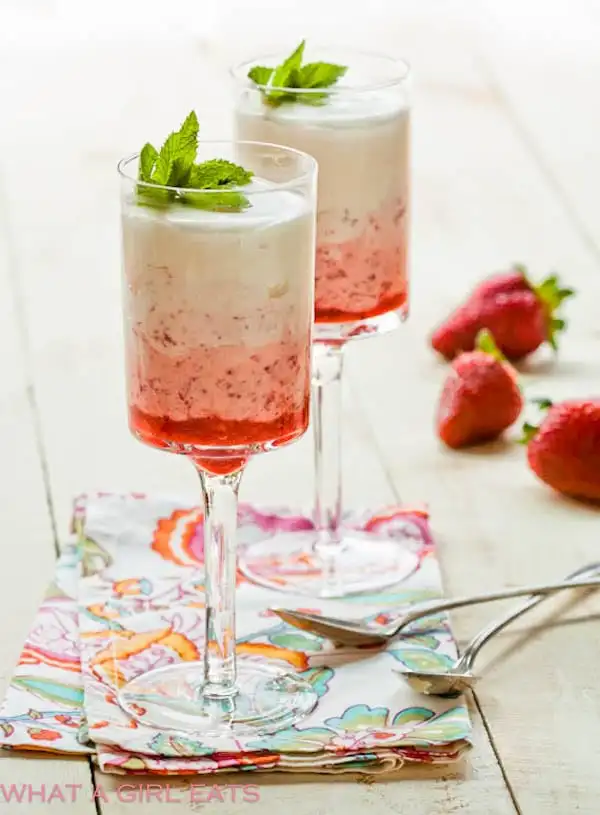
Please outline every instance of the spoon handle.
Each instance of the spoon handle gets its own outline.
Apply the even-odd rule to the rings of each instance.
[[[460,658],[452,670],[458,673],[472,673],[474,662],[480,650],[493,636],[501,631],[509,624],[546,599],[548,595],[540,594],[531,597],[511,611],[483,628],[470,642],[465,648]],[[598,574],[598,565],[582,568],[568,576],[566,580],[579,582],[579,578]]]
[[[550,594],[568,588],[600,586],[600,575],[594,578],[581,578],[574,580],[548,584],[533,585],[495,592],[459,598],[434,600],[418,604],[403,615],[401,621],[383,632],[391,638],[401,632],[408,624],[427,616],[454,609],[499,600],[525,596]],[[586,568],[596,575],[600,574],[600,564],[594,564]]]

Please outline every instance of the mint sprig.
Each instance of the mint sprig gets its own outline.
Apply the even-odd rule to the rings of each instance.
[[[260,89],[264,103],[275,108],[283,103],[296,102],[313,105],[321,105],[325,103],[329,95],[326,91],[315,92],[319,89],[326,89],[335,84],[347,72],[347,66],[323,62],[315,62],[302,65],[306,43],[304,39],[290,56],[277,67],[254,66],[248,71],[248,76]],[[311,90],[311,93],[302,93],[303,90]]]
[[[248,207],[250,203],[247,197],[231,188],[248,185],[253,177],[253,173],[234,163],[223,159],[214,159],[195,164],[198,147],[199,124],[196,114],[192,111],[179,129],[169,135],[159,151],[150,143],[145,144],[140,153],[138,177],[137,195],[139,204],[162,208],[176,202],[205,210],[222,211],[239,211]],[[202,190],[219,190],[218,194],[212,191],[202,194]],[[143,183],[159,185],[156,187],[146,187]],[[165,189],[174,186],[179,189]]]

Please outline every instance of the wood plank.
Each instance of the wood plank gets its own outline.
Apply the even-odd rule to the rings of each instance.
[[[2,388],[0,392],[0,446],[3,458],[3,472],[0,508],[5,533],[0,538],[1,553],[6,590],[1,593],[2,619],[15,622],[0,642],[0,692],[4,691],[19,653],[25,633],[51,574],[54,557],[53,543],[24,365],[18,322],[9,277],[9,267],[13,260],[6,225],[6,211],[3,205],[3,188],[0,176],[0,365],[2,372]]]
[[[560,498],[537,482],[527,468],[523,449],[507,441],[468,454],[443,451],[433,433],[435,406],[445,369],[427,348],[427,334],[449,306],[461,298],[476,279],[513,259],[529,263],[536,272],[558,267],[582,293],[570,310],[572,324],[555,364],[544,353],[530,363],[524,382],[527,394],[562,398],[597,393],[599,340],[595,310],[600,279],[596,259],[511,123],[501,102],[492,95],[487,106],[475,98],[451,99],[441,93],[422,96],[414,141],[419,147],[415,186],[422,191],[416,200],[414,269],[415,308],[413,321],[397,334],[353,349],[353,380],[361,383],[362,404],[370,417],[383,456],[396,487],[412,500],[428,499],[441,540],[446,584],[452,594],[559,577],[586,562],[597,560],[596,532],[600,511]],[[600,608],[600,598],[594,594],[585,604],[569,610],[563,599],[540,608],[535,618],[526,618],[489,647],[488,657],[481,656],[481,669],[494,654],[493,668],[483,681],[477,694],[505,771],[522,812],[596,812],[600,783],[594,770],[600,753],[593,735],[600,710],[592,689],[593,661],[598,659],[589,645]],[[490,608],[478,607],[454,618],[463,641],[494,614]],[[550,621],[558,611],[583,622],[556,626],[527,641],[527,646],[508,653],[534,625]],[[565,750],[565,739],[578,745]]]
[[[39,602],[52,575],[55,551],[32,406],[32,391],[15,293],[11,287],[11,274],[18,272],[18,260],[10,231],[9,213],[5,204],[5,190],[0,166],[0,369],[3,373],[0,391],[0,447],[3,465],[2,488],[0,492],[0,512],[3,533],[0,537],[0,555],[3,583],[0,599],[0,617],[3,622],[0,643],[0,697],[4,695]],[[29,797],[29,790],[22,787],[32,784],[34,791],[50,793],[54,784],[73,784],[89,793],[90,775],[87,761],[67,761],[56,759],[31,759],[0,751],[0,806],[7,815],[20,812],[42,812],[49,808],[79,815],[93,815],[95,809],[83,792],[74,802],[43,801],[41,795]],[[15,798],[7,800],[12,784],[24,797],[20,804]]]
[[[600,228],[595,214],[597,194],[597,146],[600,135],[600,116],[595,102],[600,61],[597,45],[600,32],[600,6],[593,0],[552,0],[544,5],[543,14],[533,3],[525,7],[516,0],[512,0],[499,6],[491,0],[483,0],[476,41],[480,64],[488,74],[520,138],[530,151],[568,216],[596,257],[600,259]]]

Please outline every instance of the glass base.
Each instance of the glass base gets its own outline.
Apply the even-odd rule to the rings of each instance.
[[[406,305],[399,308],[376,316],[348,322],[315,322],[313,330],[313,342],[328,344],[342,344],[348,341],[388,333],[398,328],[406,319],[408,315],[408,310]]]
[[[322,598],[333,598],[374,592],[398,584],[415,571],[420,560],[407,543],[360,530],[344,530],[340,544],[331,545],[320,541],[315,531],[299,531],[276,534],[272,537],[250,545],[239,553],[238,567],[247,578],[260,586],[283,592]]]
[[[202,696],[203,662],[185,663],[154,670],[133,679],[122,688],[118,697],[119,704],[130,716],[143,725],[193,735],[216,738],[225,737],[248,737],[275,732],[289,727],[301,720],[316,707],[318,696],[312,685],[298,675],[279,666],[261,663],[240,657],[237,661],[237,695],[224,698]]]

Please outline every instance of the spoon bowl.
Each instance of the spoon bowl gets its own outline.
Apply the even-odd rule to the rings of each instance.
[[[320,615],[301,612],[292,609],[272,608],[271,610],[283,621],[296,628],[328,639],[337,645],[355,647],[374,647],[386,645],[390,638],[383,627],[370,628],[368,624],[360,621],[345,620],[334,617],[321,617]]]
[[[455,698],[474,686],[477,681],[478,677],[470,673],[457,673],[452,671],[444,673],[421,671],[414,671],[406,669],[402,671],[397,671],[414,691],[421,694],[450,698]]]

